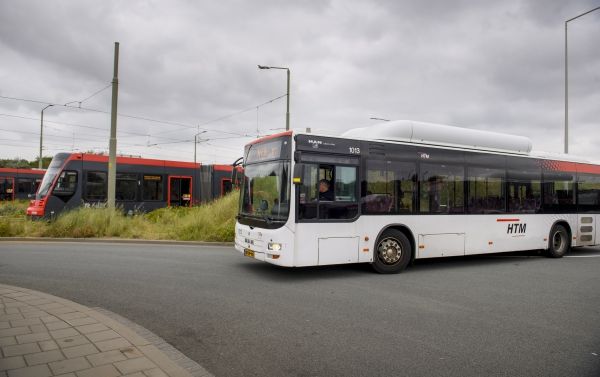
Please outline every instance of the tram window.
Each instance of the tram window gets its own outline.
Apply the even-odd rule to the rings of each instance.
[[[17,182],[17,193],[22,194],[29,194],[33,193],[33,188],[34,186],[33,179],[27,178],[19,178]]]
[[[137,198],[138,177],[137,174],[125,173],[118,173],[116,177],[115,199],[121,201],[135,201]]]
[[[420,175],[420,213],[464,213],[464,168],[460,166],[437,164],[421,164]]]
[[[369,160],[367,163],[366,180],[362,182],[361,200],[363,212],[368,214],[389,213],[412,213],[413,209],[413,202],[416,178],[415,173],[415,163],[378,160]]]
[[[62,197],[67,197],[72,195],[76,192],[77,186],[78,175],[77,171],[63,171],[60,175],[57,181],[55,188],[53,189],[53,193]]]
[[[86,182],[85,189],[85,198],[88,200],[101,201],[106,200],[107,192],[107,172],[87,172]]]
[[[145,201],[163,201],[163,180],[162,176],[158,175],[143,175],[143,188],[142,186],[143,195],[142,196]]]
[[[600,211],[600,175],[580,174],[578,178],[578,210],[582,212],[595,212]]]
[[[504,185],[505,169],[494,169],[474,167],[469,167],[468,172],[468,196],[467,205],[469,213],[483,214],[490,213],[498,213],[505,212],[505,189]]]

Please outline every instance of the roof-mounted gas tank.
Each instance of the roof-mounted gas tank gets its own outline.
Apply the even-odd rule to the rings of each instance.
[[[532,141],[526,137],[494,132],[469,129],[437,124],[404,120],[398,120],[380,123],[369,127],[351,129],[343,134],[344,137],[376,140],[409,142],[423,144],[455,147],[522,154],[529,154],[532,149]]]

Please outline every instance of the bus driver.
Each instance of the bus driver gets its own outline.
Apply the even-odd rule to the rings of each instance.
[[[331,186],[330,182],[326,179],[323,179],[319,181],[319,200],[324,201],[333,201],[334,199],[333,191],[331,190]]]

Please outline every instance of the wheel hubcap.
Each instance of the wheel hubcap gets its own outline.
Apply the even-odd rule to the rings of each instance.
[[[387,264],[393,264],[397,263],[400,259],[402,255],[402,248],[399,242],[392,238],[386,238],[379,243],[378,249],[378,253],[380,260]]]
[[[556,232],[553,237],[553,244],[554,250],[558,252],[562,251],[563,245],[564,244],[563,235],[560,233],[562,232]]]

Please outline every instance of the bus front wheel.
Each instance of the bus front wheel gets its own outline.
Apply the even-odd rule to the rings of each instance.
[[[568,232],[566,228],[562,225],[556,224],[558,225],[553,226],[550,233],[549,241],[549,245],[548,249],[546,253],[548,257],[556,258],[560,258],[564,256],[571,246],[570,237]]]
[[[372,265],[375,271],[379,273],[389,274],[401,272],[410,263],[412,255],[412,250],[410,242],[405,234],[395,229],[389,229],[384,231],[377,242]]]

